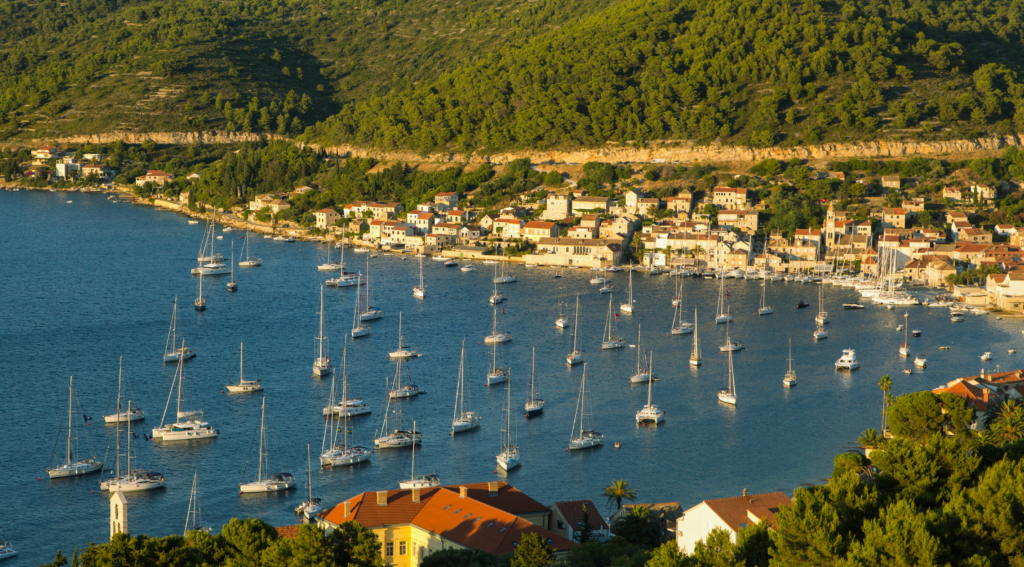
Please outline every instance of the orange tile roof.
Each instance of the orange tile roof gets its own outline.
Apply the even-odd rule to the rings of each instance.
[[[741,524],[747,525],[766,519],[771,527],[775,527],[774,516],[781,506],[792,506],[791,500],[782,492],[769,493],[708,500],[704,502],[711,509],[734,531],[738,532],[741,528]],[[758,520],[752,520],[748,514],[753,514]]]
[[[275,528],[277,532],[279,538],[293,539],[297,537],[299,531],[300,525],[290,525],[288,526],[280,526]]]
[[[574,530],[579,529],[582,525],[584,506],[585,505],[591,528],[595,530],[605,529],[609,529],[608,525],[597,511],[597,507],[590,499],[584,500],[556,502],[554,504],[569,523],[569,527]]]

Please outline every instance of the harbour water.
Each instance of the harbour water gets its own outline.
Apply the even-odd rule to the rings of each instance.
[[[503,286],[502,324],[515,338],[498,349],[512,371],[513,425],[523,457],[523,466],[507,474],[496,472],[495,456],[500,450],[505,388],[484,386],[490,351],[482,342],[491,327],[492,266],[481,264],[468,274],[425,258],[426,300],[412,297],[419,264],[414,257],[382,254],[370,260],[375,305],[386,311],[368,337],[349,342],[348,362],[351,396],[365,399],[374,413],[352,420],[351,438],[370,447],[384,407],[385,385],[395,369],[386,353],[397,346],[398,314],[403,313],[404,342],[424,355],[407,366],[424,395],[396,403],[424,435],[416,472],[437,472],[445,484],[505,479],[541,502],[586,498],[601,502],[602,489],[617,478],[632,482],[640,502],[679,501],[685,508],[707,498],[796,488],[825,481],[835,455],[850,449],[861,430],[880,425],[878,377],[890,373],[896,394],[930,388],[956,377],[1020,366],[1007,349],[1022,347],[1020,320],[968,315],[964,323],[951,324],[948,309],[910,308],[910,327],[924,332],[911,340],[912,354],[927,353],[929,367],[904,376],[913,361],[898,358],[903,312],[870,305],[864,311],[841,311],[840,304],[860,300],[854,290],[826,286],[830,338],[813,343],[817,285],[769,282],[768,299],[776,314],[757,318],[760,281],[726,280],[735,321],[730,334],[746,348],[735,355],[738,407],[720,405],[715,394],[726,384],[726,357],[718,353],[726,328],[713,322],[718,281],[693,279],[684,281],[686,313],[698,309],[704,364],[698,371],[687,367],[693,336],[671,336],[673,278],[635,274],[636,310],[619,316],[616,333],[635,345],[638,322],[643,324],[643,347],[654,353],[654,401],[668,415],[661,427],[637,428],[633,417],[646,401],[646,385],[627,385],[636,350],[599,351],[608,298],[587,282],[596,274],[587,270],[563,270],[513,268],[520,282]],[[135,425],[140,436],[160,424],[175,368],[161,363],[174,297],[179,299],[178,334],[198,355],[186,364],[186,384],[220,434],[216,440],[181,444],[136,440],[137,466],[165,473],[167,489],[129,495],[129,531],[156,536],[182,532],[193,472],[198,471],[204,522],[216,528],[235,516],[256,516],[278,526],[297,522],[292,510],[304,499],[307,443],[316,457],[322,443],[330,380],[311,379],[320,285],[330,274],[315,270],[326,256],[324,245],[252,237],[254,254],[263,258],[262,268],[236,269],[239,291],[226,292],[226,276],[204,278],[205,313],[192,310],[199,280],[189,275],[205,228],[172,213],[109,201],[102,196],[53,192],[0,192],[0,444],[0,528],[22,554],[8,565],[35,565],[109,537],[107,494],[98,490],[99,475],[49,482],[46,475],[72,374],[82,409],[93,421],[78,427],[82,457],[89,449],[112,465],[114,430],[99,417],[112,409],[120,355],[133,404],[146,410],[146,420]],[[258,375],[265,387],[271,468],[295,474],[300,488],[286,493],[239,495],[247,456],[250,476],[257,460],[251,445],[260,414],[260,395],[227,395],[222,385],[237,379],[239,342],[244,340],[247,377]],[[330,505],[359,492],[393,488],[411,473],[408,450],[385,450],[360,466],[312,472],[318,495]],[[566,368],[572,332],[554,327],[561,296],[569,309],[580,294],[579,343],[584,348],[595,423],[606,444],[595,450],[567,453],[582,367]],[[325,290],[331,358],[337,369],[353,315],[354,287]],[[449,438],[461,341],[465,337],[470,406],[484,417],[481,429]],[[537,388],[547,403],[544,415],[527,421],[523,416],[532,347],[537,351]],[[862,367],[853,373],[835,373],[833,363],[844,348],[856,348]],[[782,387],[790,336],[799,385],[788,392]],[[625,297],[627,273],[612,274],[616,307]],[[232,232],[216,243],[227,257],[232,240],[238,254],[244,233]],[[367,254],[347,254],[348,268],[364,271]],[[995,354],[989,364],[978,361],[985,350]],[[812,305],[795,310],[800,299]]]

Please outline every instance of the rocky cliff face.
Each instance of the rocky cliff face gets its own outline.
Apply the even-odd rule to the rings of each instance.
[[[469,154],[439,153],[424,155],[411,151],[388,151],[344,145],[323,148],[329,153],[342,156],[372,157],[378,160],[441,163],[482,163],[503,164],[519,158],[529,158],[533,163],[576,164],[598,161],[616,164],[635,163],[754,163],[770,158],[782,160],[798,159],[817,160],[905,158],[915,156],[949,156],[960,159],[968,155],[996,155],[1008,146],[1023,146],[1021,135],[981,139],[927,142],[878,140],[870,142],[845,144],[826,144],[780,148],[753,148],[715,144],[703,146],[685,142],[667,143],[652,143],[639,147],[609,144],[603,148],[549,151],[514,151],[489,154]],[[72,136],[39,142],[55,142],[60,144],[105,143],[121,140],[130,143],[141,143],[149,139],[159,144],[182,145],[194,143],[213,144],[251,142],[269,139],[289,140],[285,137],[272,134],[209,132],[173,132],[151,133],[115,132],[91,135]]]

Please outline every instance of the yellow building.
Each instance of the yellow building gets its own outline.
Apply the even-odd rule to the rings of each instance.
[[[329,531],[348,521],[355,521],[374,532],[382,544],[382,554],[389,565],[415,567],[431,553],[449,548],[478,550],[500,555],[513,551],[526,533],[536,533],[543,537],[557,557],[563,556],[576,544],[548,530],[551,510],[504,482],[491,482],[420,489],[367,492],[353,497],[319,514],[317,524]]]

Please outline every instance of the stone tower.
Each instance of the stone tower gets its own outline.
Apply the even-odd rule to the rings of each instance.
[[[111,539],[118,533],[128,533],[127,500],[121,491],[112,492],[110,499],[110,527]]]

